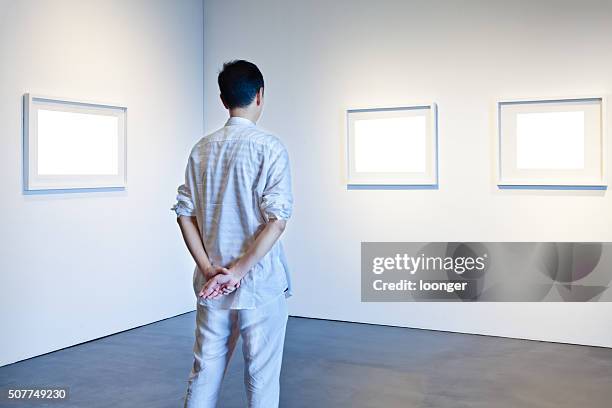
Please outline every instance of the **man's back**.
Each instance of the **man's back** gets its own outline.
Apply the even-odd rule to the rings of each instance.
[[[250,120],[239,117],[231,117],[223,128],[201,139],[192,149],[186,171],[186,182],[179,189],[177,213],[196,216],[206,251],[212,264],[226,267],[239,258],[254,240],[258,232],[270,218],[287,219],[291,215],[292,197],[288,153],[278,138],[259,129]],[[254,308],[288,289],[290,294],[289,272],[285,260],[282,245],[279,240],[268,254],[261,259],[242,280],[240,288],[230,295],[215,299],[201,300],[206,306],[221,308]],[[204,276],[196,269],[194,273],[194,291],[199,291],[204,283]]]
[[[289,274],[280,239],[292,211],[292,196],[288,153],[279,139],[256,128],[255,124],[261,115],[264,102],[264,79],[256,64],[243,60],[234,60],[224,64],[218,76],[220,98],[230,117],[223,128],[201,139],[191,151],[185,174],[185,181],[178,189],[177,201],[173,208],[185,243],[196,264],[193,279],[197,301],[194,358],[185,398],[185,408],[213,408],[218,406],[221,385],[238,337],[242,338],[242,350],[245,364],[244,377],[248,407],[253,408],[273,408],[279,405],[281,365],[288,313],[286,298],[292,295]]]

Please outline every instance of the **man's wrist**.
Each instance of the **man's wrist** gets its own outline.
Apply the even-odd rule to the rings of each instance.
[[[201,265],[203,266],[198,265],[198,268],[204,276],[204,277],[208,279],[209,278],[213,275],[213,269],[212,265],[208,264],[209,265]]]
[[[230,273],[235,277],[238,279],[242,279],[246,274],[249,271],[245,271],[243,267],[242,267],[238,264],[236,264],[230,268]]]

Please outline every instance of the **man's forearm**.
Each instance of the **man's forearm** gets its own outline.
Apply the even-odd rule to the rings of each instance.
[[[235,264],[231,266],[230,271],[234,273],[240,278],[244,277],[253,266],[270,251],[273,246],[280,237],[284,230],[286,225],[286,220],[272,220],[266,224],[262,231],[257,236],[255,240],[243,255],[238,260]]]
[[[186,245],[196,264],[202,273],[206,273],[212,266],[204,247],[198,226],[196,217],[182,216],[178,216],[177,221],[181,230],[182,235]]]

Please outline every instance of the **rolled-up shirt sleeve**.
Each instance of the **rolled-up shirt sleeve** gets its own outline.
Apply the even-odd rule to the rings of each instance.
[[[170,208],[175,212],[177,217],[182,215],[185,216],[196,216],[195,206],[192,193],[194,187],[193,168],[193,164],[191,158],[188,161],[185,172],[185,182],[177,188],[176,203]]]
[[[271,153],[270,164],[267,173],[266,182],[262,197],[260,208],[266,222],[273,219],[286,220],[290,218],[293,210],[293,200],[289,156],[285,147],[281,145],[274,153]]]

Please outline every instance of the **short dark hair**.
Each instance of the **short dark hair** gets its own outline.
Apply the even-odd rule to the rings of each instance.
[[[235,108],[247,106],[252,102],[260,88],[264,88],[264,82],[262,74],[256,65],[250,62],[243,60],[234,60],[225,63],[218,76],[218,83],[222,98],[229,108]]]

